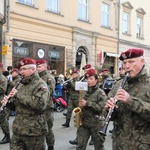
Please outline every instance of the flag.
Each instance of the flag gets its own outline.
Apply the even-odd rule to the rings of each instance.
[[[99,55],[100,61],[100,66],[102,66],[104,62],[106,57],[106,53],[102,50]]]
[[[84,75],[84,70],[82,69],[86,64],[86,58],[84,53],[82,53],[82,57],[80,67],[80,72],[79,72],[81,77],[82,76]]]

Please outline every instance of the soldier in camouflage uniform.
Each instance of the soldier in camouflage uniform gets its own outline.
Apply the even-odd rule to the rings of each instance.
[[[4,138],[0,141],[0,145],[1,144],[9,143],[10,139],[9,123],[7,117],[8,112],[7,108],[4,108],[4,110],[0,112],[0,126],[4,134]],[[0,101],[2,100],[6,92],[7,86],[7,81],[6,77],[2,74],[3,69],[3,65],[4,64],[0,63]],[[1,107],[1,102],[0,105]]]
[[[99,134],[98,132],[101,127],[102,127],[104,119],[104,115],[106,114],[104,107],[105,101],[107,96],[106,95],[104,91],[99,88],[98,77],[95,70],[93,69],[89,69],[85,75],[87,79],[88,86],[88,90],[85,94],[84,99],[82,99],[79,101],[79,105],[82,109],[82,117],[83,115],[82,125],[78,128],[77,135],[77,146],[76,150],[86,150],[86,146],[90,136],[92,136],[93,141],[95,150],[104,150],[104,143],[105,139],[104,135]]]
[[[73,109],[77,107],[78,106],[79,96],[79,91],[75,90],[75,82],[80,80],[79,79],[78,69],[74,69],[72,73],[72,80],[69,82],[67,82],[66,88],[68,91],[70,96],[69,97],[69,101],[67,111],[66,117],[66,121],[63,125],[62,123],[62,126],[67,127],[71,126],[70,125],[70,121]]]
[[[106,95],[109,93],[110,89],[104,89],[104,87],[102,86],[104,86],[106,81],[108,80],[112,80],[112,79],[109,75],[109,69],[107,68],[103,68],[105,69],[100,70],[101,76],[102,78],[100,82],[100,86],[99,87],[103,90],[105,90],[103,91],[107,94]]]
[[[123,67],[125,68],[126,72],[129,72],[129,77],[126,84],[125,83],[124,89],[118,89],[114,97],[118,100],[116,108],[112,118],[115,122],[114,126],[115,125],[113,133],[113,150],[150,150],[150,76],[147,72],[146,68],[145,67],[145,61],[143,56],[144,52],[142,49],[132,48],[122,53],[119,58],[123,63]],[[113,106],[114,100],[113,98],[110,98],[107,102],[105,106],[106,110]]]
[[[13,122],[12,129],[13,133],[12,138],[10,144],[10,150],[45,150],[45,136],[48,131],[48,127],[47,124],[43,110],[46,108],[47,100],[50,96],[50,93],[47,86],[45,82],[41,79],[36,71],[36,61],[30,58],[25,58],[21,60],[20,59],[18,67],[20,68],[20,72],[23,77],[21,84],[17,89],[13,88],[10,93],[10,97],[13,97],[9,100],[12,102],[7,103],[7,107],[11,108],[11,109],[15,107],[15,111],[16,113],[15,118]],[[6,103],[8,100],[6,95],[2,101],[2,103]]]
[[[91,64],[87,64],[81,69],[84,70],[84,74],[91,68],[92,68]],[[77,145],[77,137],[73,140],[69,140],[69,143],[73,145]],[[86,82],[85,76],[84,75],[80,77],[80,82],[82,79],[82,82]],[[90,141],[89,140],[89,145],[93,145],[93,142],[92,137]]]
[[[37,70],[39,74],[40,78],[41,78],[47,83],[50,93],[50,97],[51,98],[47,99],[47,106],[44,112],[47,122],[49,130],[48,134],[46,136],[46,142],[48,146],[48,150],[53,150],[54,148],[55,139],[54,134],[52,129],[53,125],[54,118],[53,115],[53,105],[52,98],[54,93],[55,85],[55,80],[53,76],[48,72],[47,68],[47,64],[46,60],[42,59],[40,59],[36,61],[37,66]]]

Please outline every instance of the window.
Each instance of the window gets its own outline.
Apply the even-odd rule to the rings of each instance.
[[[123,12],[123,33],[127,33],[125,34],[129,33],[129,14],[125,12]]]
[[[47,0],[47,10],[55,13],[60,13],[59,6],[59,0]]]
[[[106,4],[107,3],[102,3],[102,16],[101,25],[105,27],[110,27],[109,21],[110,17],[110,5]]]
[[[131,16],[132,18],[131,14],[132,16],[132,11],[133,7],[130,2],[126,1],[127,2],[123,2],[122,5],[123,12],[122,13],[122,33],[130,35],[129,34],[131,35],[132,34],[131,31]]]
[[[79,19],[81,20],[88,21],[88,0],[79,0]]]
[[[24,4],[32,6],[34,5],[33,0],[18,0],[18,2]]]
[[[137,24],[136,37],[141,38],[142,38],[142,19],[138,17],[136,23]]]
[[[144,27],[143,29],[144,25],[144,16],[146,13],[143,8],[139,8],[137,9],[136,10],[137,14],[136,27],[136,37],[139,38],[144,38]]]

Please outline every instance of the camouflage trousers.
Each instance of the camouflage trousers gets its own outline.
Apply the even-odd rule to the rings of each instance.
[[[9,110],[5,107],[3,111],[0,112],[0,126],[4,134],[9,133],[10,129],[9,131],[9,122],[8,122],[10,110]]]
[[[10,144],[10,150],[46,150],[45,141],[45,136],[22,136],[13,134],[12,137]]]
[[[79,100],[75,100],[69,99],[68,108],[67,106],[67,111],[66,120],[70,120],[72,115],[72,112],[74,108],[78,107]]]
[[[55,139],[54,134],[52,129],[54,120],[53,111],[52,109],[48,109],[50,110],[46,110],[44,111],[44,115],[45,115],[48,127],[48,133],[46,135],[46,142],[48,146],[49,147],[54,145],[55,141]]]
[[[97,150],[104,150],[104,146],[103,146],[105,139],[106,138],[102,135],[98,133],[99,129],[99,126],[95,125],[95,127],[86,127],[82,126],[78,128],[77,135],[77,146],[76,150],[86,150],[86,147],[90,136],[92,136],[92,138],[94,145],[94,149]]]

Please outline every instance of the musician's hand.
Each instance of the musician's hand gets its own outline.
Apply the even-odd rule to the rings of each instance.
[[[118,89],[118,90],[115,97],[116,97],[116,99],[121,101],[125,103],[128,102],[130,95],[123,89]]]
[[[14,96],[17,92],[18,91],[14,88],[13,88],[10,93],[10,95],[9,93],[10,97],[14,97]]]
[[[6,95],[1,102],[3,106],[4,105],[8,102],[8,97]]]
[[[79,106],[82,107],[86,106],[86,101],[83,99],[79,101]]]
[[[106,110],[109,110],[109,108],[112,108],[114,104],[115,101],[114,98],[109,98],[111,99],[107,100],[105,107]]]

